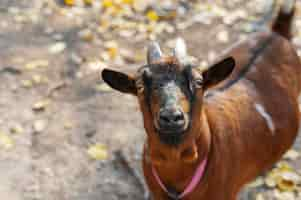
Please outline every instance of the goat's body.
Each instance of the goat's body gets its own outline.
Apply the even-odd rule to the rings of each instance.
[[[186,197],[185,200],[207,199],[214,200],[235,200],[240,188],[245,184],[273,165],[293,143],[298,132],[299,122],[298,96],[300,91],[301,82],[300,78],[301,66],[298,56],[288,40],[274,33],[256,33],[247,40],[232,48],[227,54],[234,56],[237,64],[236,70],[231,78],[235,79],[241,70],[245,68],[253,57],[254,51],[263,41],[268,41],[266,47],[261,49],[260,53],[244,76],[239,79],[235,84],[209,95],[205,100],[203,109],[209,125],[212,138],[210,155],[205,177],[193,193]],[[166,178],[162,181],[176,183],[172,186],[182,191],[189,178],[186,174],[193,174],[194,165],[181,165],[181,169],[161,169]],[[149,185],[154,193],[156,200],[167,199],[166,195],[157,184],[152,175],[149,162],[144,158],[144,167],[145,175]],[[224,83],[225,86],[231,79]],[[203,150],[200,146],[199,153]]]
[[[144,150],[143,163],[144,175],[155,200],[168,200],[173,192],[178,194],[186,188],[201,161],[208,159],[204,175],[194,190],[182,199],[187,200],[235,200],[239,191],[244,185],[269,168],[291,147],[297,135],[299,127],[299,114],[298,97],[301,90],[301,64],[297,54],[290,41],[292,21],[295,11],[295,0],[287,0],[283,4],[277,17],[271,28],[271,31],[263,31],[255,33],[246,40],[237,44],[226,52],[224,57],[234,57],[236,68],[229,78],[204,95],[203,102],[194,103],[194,114],[192,118],[193,124],[188,132],[184,141],[176,147],[167,146],[157,139],[145,109],[143,110],[145,127],[150,136]],[[194,162],[185,162],[178,157],[190,146],[196,146],[198,156]],[[157,173],[166,187],[168,192],[164,191],[154,176],[152,166],[155,166]],[[155,163],[156,157],[155,151],[159,151],[168,162]]]
[[[244,77],[231,87],[208,98],[204,106],[207,114],[213,139],[213,152],[212,165],[216,165],[212,175],[218,179],[220,187],[213,186],[219,188],[227,188],[227,192],[235,194],[241,186],[256,177],[260,173],[274,164],[292,144],[298,132],[299,122],[298,96],[300,88],[300,78],[301,66],[298,56],[289,41],[275,34],[263,34],[259,33],[230,52],[236,59],[238,66],[237,70],[244,66],[250,56],[250,52],[248,50],[252,49],[253,44],[265,37],[271,37],[270,43],[259,56]],[[223,162],[223,166],[219,165]]]

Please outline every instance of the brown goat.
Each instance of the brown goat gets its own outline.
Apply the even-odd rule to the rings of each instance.
[[[292,145],[297,135],[299,126],[299,109],[297,100],[301,87],[301,63],[290,41],[291,37],[291,25],[295,7],[295,0],[287,0],[283,5],[272,27],[272,31],[263,31],[255,33],[246,40],[234,46],[224,55],[225,59],[207,69],[200,69],[187,60],[184,40],[178,40],[173,56],[164,57],[157,43],[152,43],[148,50],[148,64],[140,68],[135,76],[130,76],[123,73],[107,69],[103,70],[102,77],[111,87],[125,93],[130,93],[137,96],[143,116],[147,137],[144,149],[143,166],[145,178],[154,199],[158,200],[173,199],[198,200],[235,200],[242,186],[253,179],[265,170],[270,168]],[[186,194],[182,193],[192,181],[198,175],[198,179]],[[196,170],[201,174],[195,175]]]

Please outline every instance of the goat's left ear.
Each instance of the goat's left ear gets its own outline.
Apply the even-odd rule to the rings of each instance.
[[[204,86],[206,89],[211,87],[217,84],[227,78],[232,72],[235,66],[235,61],[233,57],[229,57],[217,63],[211,67],[207,70],[203,72],[203,82]]]
[[[135,95],[137,94],[136,84],[135,83],[135,79],[131,76],[128,75],[121,72],[116,71],[108,69],[104,69],[102,72],[102,77],[105,82],[111,87],[114,89],[124,93],[127,93]]]

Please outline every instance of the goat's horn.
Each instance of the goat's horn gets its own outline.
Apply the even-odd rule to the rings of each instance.
[[[179,62],[185,61],[187,56],[187,49],[186,44],[183,38],[177,38],[176,43],[174,50],[174,52],[173,52],[175,57],[177,58]]]
[[[147,52],[147,60],[148,64],[152,64],[153,63],[161,58],[162,54],[160,47],[158,43],[153,41],[154,42],[152,42],[148,45]]]

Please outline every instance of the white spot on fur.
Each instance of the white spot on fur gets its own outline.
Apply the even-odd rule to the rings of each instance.
[[[273,122],[272,118],[266,111],[264,107],[260,104],[255,103],[254,106],[256,110],[265,120],[268,126],[268,127],[271,131],[274,136],[275,126]]]

